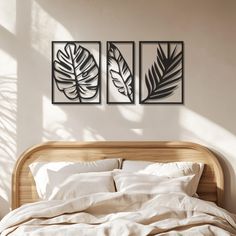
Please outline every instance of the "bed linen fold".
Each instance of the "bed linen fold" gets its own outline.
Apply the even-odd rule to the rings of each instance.
[[[24,205],[5,216],[0,223],[0,228],[1,236],[18,236],[22,235],[39,236],[49,235],[60,236],[70,235],[71,236],[84,235],[88,236],[93,235],[104,236],[108,235],[121,236],[132,235],[136,236],[153,235],[236,235],[236,216],[217,206],[213,203],[194,198],[181,193],[163,194],[154,194],[122,193],[117,192],[113,193],[102,193],[92,194],[69,200],[59,200],[43,201]]]

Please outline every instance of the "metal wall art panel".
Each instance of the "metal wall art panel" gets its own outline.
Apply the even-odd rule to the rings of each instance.
[[[184,104],[184,45],[182,41],[140,41],[139,44],[139,85],[140,89],[139,100],[140,104]]]
[[[134,77],[135,71],[134,62],[135,58],[134,43],[133,41],[108,41],[107,44],[107,104],[135,104],[135,81]]]
[[[100,70],[101,66],[101,42],[97,41],[53,41],[52,44],[52,104],[101,104],[101,74]]]

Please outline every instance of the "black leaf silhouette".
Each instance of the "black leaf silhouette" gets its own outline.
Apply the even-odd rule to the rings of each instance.
[[[133,103],[134,95],[134,83],[133,76],[128,65],[123,56],[119,50],[113,43],[109,43],[108,56],[108,70],[111,76],[114,86],[118,89],[119,93],[123,94],[123,95],[127,96],[131,103],[132,101]]]
[[[141,103],[145,103],[149,100],[159,99],[164,98],[173,94],[175,89],[177,89],[179,81],[182,79],[182,60],[183,54],[182,50],[176,54],[177,48],[177,44],[172,52],[171,50],[171,43],[168,41],[167,46],[166,54],[164,51],[160,43],[158,43],[156,60],[151,67],[145,75],[145,82],[147,89],[147,97]]]
[[[85,48],[79,45],[78,47],[75,43],[67,43],[64,48],[64,50],[58,50],[56,57],[58,59],[53,62],[53,76],[56,82],[58,89],[63,92],[66,97],[71,100],[77,100],[81,103],[83,103],[83,99],[91,99],[95,97],[98,91],[99,77],[99,69],[97,64],[92,54]]]

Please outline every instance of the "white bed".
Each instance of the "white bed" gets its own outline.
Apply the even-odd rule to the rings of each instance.
[[[0,229],[2,236],[27,235],[35,236],[40,235],[123,235],[221,235],[236,235],[236,216],[221,208],[223,195],[223,175],[221,167],[214,154],[206,148],[197,144],[182,142],[93,142],[89,143],[61,142],[52,142],[39,145],[28,150],[21,156],[14,171],[13,180],[13,186],[12,205],[15,210],[9,213],[1,222]],[[93,160],[114,160],[122,159],[126,170],[114,170],[100,168],[98,172],[76,173],[68,177],[64,181],[51,191],[46,190],[46,195],[37,192],[35,182],[31,172],[33,163],[68,162],[78,164],[82,161],[88,163]],[[175,167],[180,168],[184,167],[186,171],[169,173],[168,169],[173,170],[173,161]],[[53,175],[55,180],[62,175],[59,168]],[[156,162],[161,164],[143,163],[137,161]],[[134,171],[131,160],[136,163]],[[198,168],[204,163],[204,169]],[[198,171],[200,180],[196,178]],[[113,168],[120,169],[119,165]]]

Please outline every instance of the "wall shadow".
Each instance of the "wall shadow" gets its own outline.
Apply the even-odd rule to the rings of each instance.
[[[16,103],[16,78],[12,77],[4,77],[0,75],[0,102],[1,100],[0,107],[0,131],[1,135],[0,136],[0,169],[1,176],[0,187],[0,208],[1,206],[0,217],[1,217],[11,209],[9,207],[10,201],[9,197],[10,193],[11,179],[11,175],[15,161],[16,157],[16,141],[17,137],[16,132],[16,114],[17,110]]]

